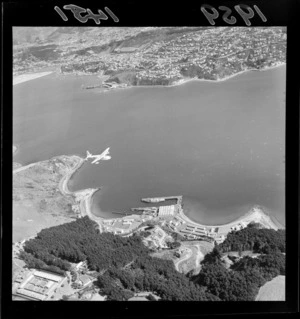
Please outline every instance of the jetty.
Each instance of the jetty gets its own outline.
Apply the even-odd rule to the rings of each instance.
[[[181,205],[182,203],[182,195],[178,195],[180,196],[172,196],[162,197],[146,198],[142,198],[141,200],[142,202],[151,203],[156,203],[163,202],[169,200],[176,200],[177,202],[177,204]]]
[[[159,207],[139,207],[137,208],[131,208],[131,211],[137,213],[143,214],[145,211],[146,213],[149,212],[147,213],[152,212],[157,212],[158,208]]]

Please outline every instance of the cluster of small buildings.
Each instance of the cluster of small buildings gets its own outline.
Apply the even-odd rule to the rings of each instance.
[[[152,216],[130,215],[131,216],[120,218],[102,220],[102,227],[104,231],[111,232],[115,234],[120,235],[130,233],[137,228],[140,224],[153,218]]]
[[[179,230],[179,233],[188,238],[196,238],[202,236],[207,236],[207,232],[208,233],[205,227],[200,227],[188,224]]]
[[[76,273],[75,280],[73,280],[75,285],[79,287],[80,288],[82,288],[90,284],[93,280],[93,278],[86,274],[88,270],[88,268],[87,261],[82,261],[77,264],[73,264],[73,272]]]
[[[237,71],[245,61],[251,61],[255,67],[255,63],[265,57],[267,65],[285,61],[286,39],[286,33],[281,27],[265,28],[225,28],[211,28],[187,32],[170,40],[159,41],[138,47],[121,47],[108,54],[98,54],[92,45],[88,51],[87,43],[75,45],[72,49],[67,48],[68,58],[63,52],[56,62],[62,64],[62,69],[69,73],[78,70],[89,73],[101,73],[105,71],[115,72],[130,71],[135,72],[138,83],[148,80],[165,79],[172,81],[182,79],[181,69],[190,66],[197,66],[202,69],[204,77],[215,73],[215,67],[229,68],[233,73]],[[47,66],[47,61],[33,61],[21,60],[21,51],[14,54],[14,68],[19,71],[34,63],[35,66]],[[128,31],[120,30],[118,35],[113,35],[112,40],[121,39],[123,34]],[[130,31],[128,35],[137,34],[141,31],[137,28],[134,32]],[[249,49],[253,51],[249,56]],[[111,40],[107,38],[106,42]]]
[[[239,222],[235,225],[230,228],[230,230],[237,231],[238,231],[246,227],[247,227],[247,223],[246,223],[242,221],[240,222]]]
[[[29,273],[26,278],[18,277],[15,280],[16,283],[20,283],[19,287],[16,291],[16,295],[31,300],[49,300],[53,295],[57,289],[61,286],[67,281],[67,277],[64,277],[43,271],[34,270],[34,271]]]
[[[142,71],[137,74],[138,79],[146,78],[151,79],[166,77],[167,78],[182,78],[181,69],[193,66],[197,66],[201,68],[203,76],[215,74],[215,67],[221,67],[229,69],[233,73],[242,69],[242,64],[247,61],[255,62],[263,57],[273,64],[279,61],[285,61],[286,34],[279,28],[255,28],[250,31],[246,28],[233,28],[229,29],[224,32],[224,28],[216,28],[192,32],[169,41],[162,41],[147,50],[143,57],[149,60],[155,60],[156,64]],[[252,54],[250,56],[248,50],[252,50]],[[183,57],[187,57],[187,61],[182,59]]]
[[[157,226],[155,226],[151,231],[151,235],[143,239],[144,244],[149,247],[152,248],[156,249],[159,248],[159,249],[168,248],[167,243],[166,245],[166,240],[172,240],[172,238],[163,231],[164,230]]]

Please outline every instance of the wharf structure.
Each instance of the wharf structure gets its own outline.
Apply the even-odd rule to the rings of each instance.
[[[151,198],[142,198],[141,201],[147,203],[162,203],[169,200],[176,200],[176,204],[163,206],[163,205],[156,207],[146,207],[132,208],[132,211],[141,213],[143,216],[148,215],[152,216],[154,218],[158,218],[163,220],[162,224],[171,230],[178,233],[189,240],[206,240],[212,242],[220,243],[224,241],[228,233],[233,230],[238,230],[246,227],[248,224],[241,221],[230,225],[212,226],[201,225],[195,222],[190,221],[185,215],[183,211],[183,196],[177,196],[157,197]]]
[[[224,241],[228,233],[234,230],[238,230],[247,227],[247,223],[240,221],[233,222],[227,225],[213,226],[202,225],[188,219],[183,210],[183,196],[178,196],[159,197],[149,198],[142,198],[141,201],[145,203],[160,204],[159,206],[147,207],[142,207],[132,208],[131,211],[135,214],[121,218],[106,220],[101,221],[105,231],[113,232],[114,234],[127,235],[138,229],[142,223],[152,220],[158,222],[162,225],[179,234],[188,240],[207,240],[205,241],[220,243]],[[169,200],[177,201],[172,205],[163,205],[161,204]]]

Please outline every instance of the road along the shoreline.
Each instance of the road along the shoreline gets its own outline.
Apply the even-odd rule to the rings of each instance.
[[[100,233],[102,231],[102,218],[94,215],[91,210],[92,201],[92,197],[94,193],[101,189],[99,188],[90,188],[77,191],[71,192],[68,187],[68,183],[70,179],[77,170],[84,164],[86,160],[78,156],[74,155],[72,157],[78,161],[76,165],[67,172],[59,182],[59,189],[62,194],[68,196],[72,195],[79,206],[80,216],[88,216],[90,219],[96,221],[99,226]]]

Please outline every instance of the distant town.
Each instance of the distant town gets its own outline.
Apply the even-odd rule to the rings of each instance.
[[[281,27],[263,28],[230,27],[210,28],[201,28],[133,28],[117,38],[114,32],[111,41],[97,46],[96,41],[88,38],[84,40],[79,37],[62,38],[55,34],[59,38],[58,44],[53,44],[49,41],[39,39],[35,44],[15,44],[14,49],[14,74],[21,74],[30,70],[38,71],[49,67],[63,74],[93,74],[98,76],[99,82],[85,88],[100,88],[107,89],[146,85],[171,85],[182,83],[188,79],[221,80],[246,70],[258,70],[279,65],[285,63],[286,51],[286,28]]]

